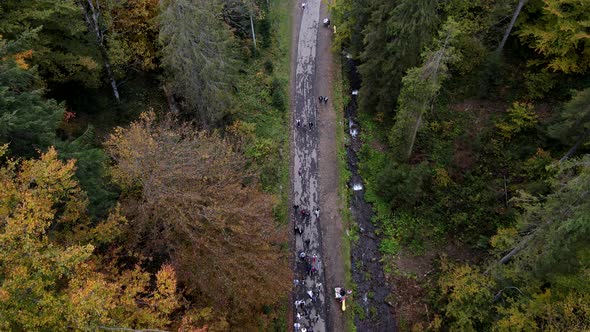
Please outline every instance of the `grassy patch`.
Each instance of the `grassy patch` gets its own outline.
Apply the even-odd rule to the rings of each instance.
[[[282,225],[287,225],[289,221],[289,167],[290,163],[289,124],[289,95],[291,24],[290,12],[292,1],[270,0],[264,18],[257,27],[261,41],[258,45],[255,55],[242,63],[238,80],[234,83],[237,88],[236,98],[239,109],[235,110],[233,127],[244,135],[245,141],[244,151],[247,157],[257,165],[263,190],[273,193],[278,199],[273,211],[277,222]],[[290,321],[287,298],[267,309],[269,316],[273,318],[269,325],[261,326],[260,330],[279,331],[287,331]],[[288,250],[288,244],[284,243],[284,250]]]
[[[290,71],[290,30],[291,22],[289,11],[291,6],[289,1],[272,0],[269,4],[266,20],[271,29],[266,38],[271,41],[260,43],[256,55],[243,63],[238,81],[236,85],[238,89],[236,96],[240,108],[236,112],[236,117],[240,122],[240,130],[248,134],[249,138],[246,149],[246,155],[257,163],[260,168],[261,182],[264,190],[273,193],[278,197],[279,201],[274,210],[275,217],[282,224],[286,224],[288,220],[289,154],[288,87]]]
[[[292,1],[272,0],[270,10],[273,26],[276,32],[277,39],[278,57],[275,58],[275,76],[281,83],[281,88],[283,92],[284,104],[286,108],[283,118],[284,127],[282,133],[282,144],[280,149],[282,164],[280,175],[280,197],[283,207],[285,222],[287,222],[288,210],[290,205],[288,201],[289,193],[289,154],[290,149],[289,132],[289,122],[288,111],[291,107],[288,90],[289,88],[290,67],[291,41],[291,30],[292,24],[290,12]]]

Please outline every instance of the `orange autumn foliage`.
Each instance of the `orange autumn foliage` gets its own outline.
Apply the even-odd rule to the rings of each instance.
[[[29,69],[30,65],[24,60],[31,58],[33,54],[33,50],[28,50],[16,54],[14,55],[15,61],[18,67],[24,70],[25,70]]]
[[[59,160],[55,149],[51,148],[38,159],[24,161],[8,159],[0,169],[0,292],[0,331],[36,331],[97,330],[104,327],[164,328],[171,325],[171,313],[181,306],[176,290],[176,277],[174,269],[170,266],[164,265],[155,276],[156,286],[151,285],[152,276],[138,267],[122,270],[112,261],[102,262],[94,251],[96,246],[111,241],[121,233],[116,231],[125,221],[116,211],[105,221],[94,227],[86,216],[87,199],[74,176],[76,167],[74,160],[64,162]],[[5,145],[0,147],[0,160],[7,150]]]
[[[277,303],[288,290],[290,273],[285,253],[280,248],[286,240],[286,231],[274,223],[272,211],[275,201],[274,197],[261,191],[257,182],[257,176],[250,170],[244,157],[235,151],[233,144],[216,134],[210,134],[170,120],[158,124],[151,112],[126,128],[117,128],[106,144],[106,148],[116,162],[112,175],[124,189],[123,210],[130,221],[129,240],[139,249],[159,260],[170,259],[178,274],[179,280],[191,296],[198,296],[221,311],[229,313],[232,322],[248,320],[254,311],[260,311],[263,305]]]

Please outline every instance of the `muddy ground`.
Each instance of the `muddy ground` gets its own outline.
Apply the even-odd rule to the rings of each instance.
[[[320,0],[307,1],[305,8],[297,6],[294,10],[298,19],[293,33],[297,34],[297,42],[292,48],[295,53],[291,58],[295,60],[291,83],[292,108],[291,131],[292,144],[291,173],[291,197],[293,205],[291,220],[294,239],[292,247],[294,278],[291,309],[293,314],[292,328],[297,331],[312,331],[319,332],[326,331],[326,304],[328,291],[325,286],[324,253],[322,247],[321,224],[323,215],[318,212],[320,205],[319,188],[318,145],[319,141],[318,124],[318,106],[314,88],[316,76],[316,59],[320,10]]]

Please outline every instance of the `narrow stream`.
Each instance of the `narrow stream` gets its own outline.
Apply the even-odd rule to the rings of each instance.
[[[361,306],[363,312],[356,311],[355,320],[356,327],[358,332],[371,331],[395,331],[395,322],[393,318],[392,309],[387,303],[386,299],[390,292],[384,276],[379,249],[380,238],[375,235],[375,227],[372,223],[373,212],[372,206],[364,200],[364,186],[362,178],[358,175],[358,153],[362,145],[361,137],[362,132],[357,120],[357,102],[356,98],[361,81],[353,60],[345,58],[344,69],[350,83],[351,101],[345,107],[345,116],[348,123],[348,133],[347,156],[348,167],[352,175],[348,186],[352,189],[350,208],[353,219],[358,225],[359,235],[359,241],[352,245],[351,251],[352,271],[352,278],[357,287],[353,304]]]

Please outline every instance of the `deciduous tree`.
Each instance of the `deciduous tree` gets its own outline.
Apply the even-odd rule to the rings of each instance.
[[[37,160],[25,160],[21,162],[9,159],[4,167],[0,168],[0,270],[0,330],[93,330],[118,327],[156,328],[166,327],[170,322],[170,315],[180,304],[176,291],[176,279],[174,270],[169,266],[163,266],[155,277],[156,285],[151,287],[150,275],[137,267],[129,270],[120,270],[115,262],[104,263],[92,254],[95,246],[110,243],[121,234],[120,229],[125,220],[115,211],[111,218],[93,227],[85,213],[87,199],[74,177],[75,161],[63,162],[57,159],[57,151],[52,148]],[[0,157],[5,155],[7,147],[0,147]]]
[[[245,158],[237,153],[229,140],[218,135],[195,131],[189,126],[176,123],[170,120],[160,123],[155,122],[153,114],[144,114],[140,121],[132,123],[129,128],[118,128],[105,145],[116,162],[113,172],[115,179],[124,189],[127,195],[123,202],[124,211],[130,220],[129,238],[136,248],[143,248],[146,253],[158,260],[170,259],[182,283],[191,295],[199,295],[223,311],[229,311],[233,322],[250,319],[251,312],[258,312],[264,304],[275,303],[288,288],[289,267],[279,246],[286,240],[284,229],[274,224],[272,212],[275,198],[260,191],[254,174],[249,170]]]

